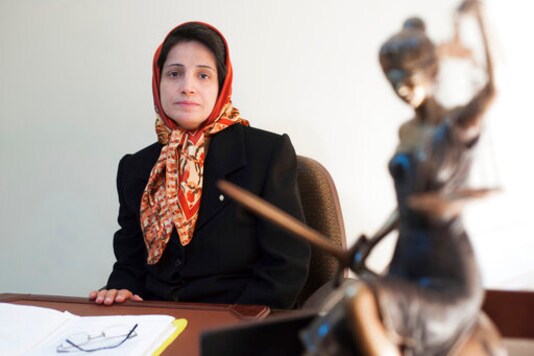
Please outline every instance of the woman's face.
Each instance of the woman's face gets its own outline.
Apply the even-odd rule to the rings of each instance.
[[[386,75],[397,95],[405,102],[414,108],[419,108],[431,94],[432,86],[432,80],[423,72],[409,73],[400,69],[391,69],[387,71]]]
[[[192,130],[197,128],[205,121],[212,111],[218,96],[218,74],[214,54],[205,46],[197,41],[179,42],[170,50],[162,68],[160,84],[160,100],[165,114],[183,129]]]

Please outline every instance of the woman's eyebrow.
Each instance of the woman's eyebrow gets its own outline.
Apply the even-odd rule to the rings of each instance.
[[[211,66],[209,65],[197,65],[197,68],[203,68],[208,69],[214,71],[216,70]]]
[[[184,65],[179,63],[171,63],[165,66],[166,67],[184,67]]]
[[[166,64],[166,68],[173,67],[185,67],[184,64],[178,63],[171,63],[167,65]],[[216,71],[214,70],[216,69],[209,65],[205,65],[201,64],[196,66],[196,67],[199,68],[210,69],[208,70]]]

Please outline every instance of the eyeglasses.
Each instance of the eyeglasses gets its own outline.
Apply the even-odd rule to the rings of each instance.
[[[139,324],[136,324],[132,327],[124,325],[117,325],[106,329],[95,335],[91,335],[85,332],[78,333],[71,335],[64,340],[55,350],[59,353],[64,353],[81,351],[86,352],[92,352],[107,349],[112,349],[118,347],[128,340],[138,335],[135,330]]]

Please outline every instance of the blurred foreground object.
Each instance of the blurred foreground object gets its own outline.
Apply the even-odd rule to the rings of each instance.
[[[479,268],[461,218],[462,209],[468,201],[486,196],[492,188],[472,189],[466,185],[475,147],[482,133],[483,118],[495,95],[493,68],[480,1],[467,0],[458,9],[458,19],[464,16],[474,16],[479,26],[484,47],[487,77],[485,85],[464,105],[450,109],[444,107],[433,97],[439,66],[439,57],[435,46],[426,35],[424,22],[417,17],[406,20],[402,30],[385,42],[380,51],[380,61],[383,71],[398,97],[414,109],[415,117],[402,125],[399,131],[399,144],[389,166],[396,190],[397,207],[376,234],[369,238],[362,235],[348,251],[332,246],[318,233],[244,191],[226,182],[220,182],[219,186],[222,191],[262,216],[282,226],[336,256],[342,269],[349,267],[359,276],[358,280],[346,280],[325,301],[324,313],[300,334],[309,355],[443,355],[496,355],[505,354],[498,331],[480,309],[484,295]],[[365,261],[375,245],[393,231],[398,231],[398,238],[391,262],[383,275],[377,275],[366,268]],[[461,43],[456,39],[450,46],[460,48]]]

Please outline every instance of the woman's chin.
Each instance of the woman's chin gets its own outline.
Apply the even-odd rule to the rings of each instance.
[[[173,120],[181,129],[188,130],[195,130],[199,128],[205,120],[191,119],[178,119],[180,120],[173,119]]]

